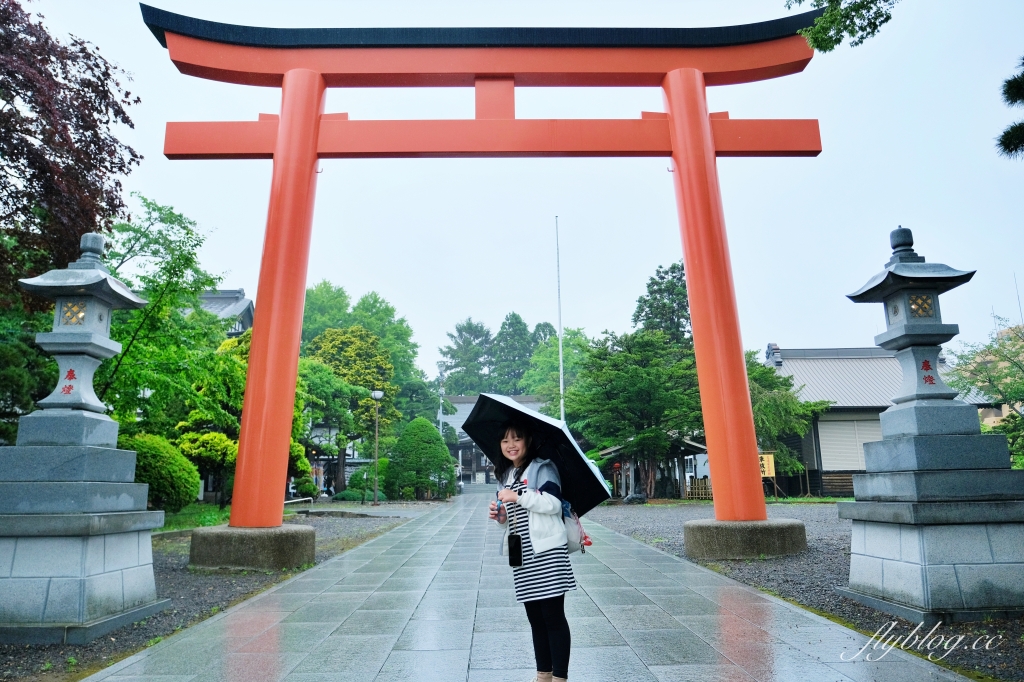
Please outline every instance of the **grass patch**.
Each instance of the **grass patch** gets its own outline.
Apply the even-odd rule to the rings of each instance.
[[[220,505],[200,503],[191,504],[176,514],[165,514],[165,522],[162,530],[166,531],[177,530],[184,530],[201,527],[221,525],[228,522],[230,515],[230,506],[220,510]]]

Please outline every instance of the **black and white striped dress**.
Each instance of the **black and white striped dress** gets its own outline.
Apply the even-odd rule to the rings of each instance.
[[[569,559],[566,546],[557,547],[537,555],[533,550],[528,527],[528,511],[516,503],[506,503],[509,531],[519,533],[522,539],[523,563],[522,567],[513,567],[513,575],[517,602],[524,602],[554,597],[577,588]],[[506,484],[505,488],[510,489],[520,495],[527,491],[527,486],[518,480],[511,484]]]

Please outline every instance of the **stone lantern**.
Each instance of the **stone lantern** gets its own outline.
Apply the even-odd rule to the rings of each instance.
[[[42,349],[52,354],[58,363],[59,381],[53,392],[37,403],[42,409],[19,420],[18,445],[90,445],[104,447],[116,447],[118,424],[104,414],[107,408],[96,396],[93,385],[94,373],[103,361],[121,352],[121,345],[109,337],[112,309],[144,307],[147,303],[110,275],[100,258],[106,242],[101,234],[89,233],[81,238],[82,257],[62,270],[53,270],[41,276],[19,281],[24,290],[56,301],[52,332],[37,334],[36,342]]]
[[[957,325],[942,322],[939,295],[969,281],[975,274],[928,262],[913,251],[912,231],[900,227],[889,235],[893,254],[883,270],[849,298],[855,302],[884,303],[887,330],[874,338],[877,345],[894,352],[901,365],[903,378],[899,394],[891,398],[894,405],[880,415],[883,440],[864,444],[866,473],[853,476],[855,501],[838,504],[840,518],[853,519],[850,588],[836,588],[843,595],[883,611],[917,622],[964,621],[1024,615],[1024,471],[1012,471],[1005,436],[981,434],[977,408],[960,400],[939,374],[939,345],[959,334]]]
[[[56,389],[37,404],[41,409],[20,418],[16,446],[0,448],[0,643],[82,643],[165,608],[167,600],[157,601],[152,564],[150,530],[163,525],[163,511],[147,511],[148,485],[134,483],[136,453],[117,449],[118,426],[94,392],[93,376],[102,361],[118,354],[122,347],[109,337],[111,311],[121,308],[139,308],[147,304],[111,275],[101,261],[105,240],[100,234],[86,234],[81,238],[82,258],[65,268],[19,282],[25,290],[56,301],[52,332],[37,334],[36,343],[56,358],[60,372]]]

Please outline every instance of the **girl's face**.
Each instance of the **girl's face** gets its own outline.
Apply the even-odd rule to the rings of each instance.
[[[525,439],[521,436],[517,436],[513,430],[508,430],[500,443],[503,456],[509,460],[515,465],[519,463],[526,454],[527,446]]]

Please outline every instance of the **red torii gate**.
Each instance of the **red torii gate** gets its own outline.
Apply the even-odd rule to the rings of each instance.
[[[696,359],[718,521],[765,520],[766,513],[716,165],[716,156],[816,156],[821,150],[817,120],[737,120],[707,111],[705,87],[755,81],[802,72],[814,54],[797,30],[811,25],[818,11],[745,26],[690,29],[510,28],[268,29],[207,22],[142,5],[143,19],[182,73],[212,80],[282,88],[281,115],[260,114],[257,122],[167,123],[164,152],[169,159],[274,159],[274,168],[253,332],[230,525],[237,527],[272,527],[281,525],[316,182],[319,158],[672,156]],[[661,86],[668,113],[645,113],[633,120],[528,120],[515,118],[515,86]],[[327,87],[475,87],[476,118],[464,120],[349,120],[346,113],[323,113]]]

